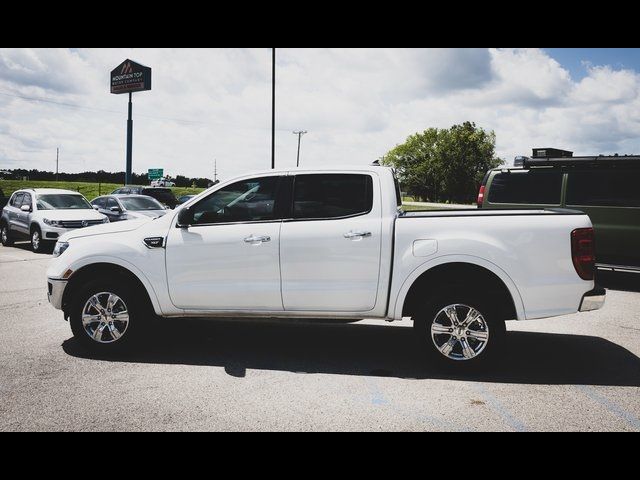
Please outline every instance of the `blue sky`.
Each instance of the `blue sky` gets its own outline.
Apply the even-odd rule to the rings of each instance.
[[[640,72],[640,49],[636,48],[546,48],[545,51],[565,68],[569,70],[573,79],[580,80],[588,75],[588,70],[585,63],[596,65],[608,65],[616,69],[630,69]]]
[[[301,166],[367,164],[377,159],[411,135],[431,127],[444,128],[471,120],[484,129],[496,131],[496,153],[507,162],[540,146],[567,149],[579,155],[640,153],[640,49],[513,49],[509,48],[435,49],[278,49],[277,54],[276,166],[284,168],[296,167],[297,130],[309,131],[302,139]],[[215,158],[221,179],[270,167],[271,139],[271,49],[20,49],[0,48],[0,170],[15,168],[55,169],[56,148],[60,148],[61,169],[70,172],[100,169],[115,171],[124,170],[127,102],[125,96],[109,94],[108,72],[128,57],[153,68],[153,90],[134,94],[134,172],[163,167],[168,175],[212,176]]]

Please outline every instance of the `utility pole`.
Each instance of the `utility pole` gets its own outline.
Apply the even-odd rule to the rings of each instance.
[[[309,132],[305,131],[294,131],[293,134],[298,135],[298,142],[297,157],[297,161],[296,166],[299,167],[300,161],[300,153],[301,137],[305,134]]]
[[[214,159],[214,184],[217,183],[217,160]]]
[[[275,75],[276,53],[276,49],[272,47],[272,135],[271,158],[271,168],[275,170]]]
[[[56,148],[56,181],[59,181],[59,148]]]

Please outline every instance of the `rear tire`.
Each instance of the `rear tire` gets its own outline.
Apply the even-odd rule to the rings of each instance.
[[[448,288],[435,295],[428,300],[414,319],[414,328],[420,347],[430,361],[441,367],[458,372],[476,371],[486,368],[494,363],[503,351],[506,338],[505,322],[497,315],[499,299],[484,297],[480,294],[469,293],[468,289]]]
[[[75,295],[70,310],[70,325],[75,338],[85,351],[101,354],[124,351],[139,343],[146,325],[152,316],[152,312],[144,300],[145,294],[129,281],[118,279],[92,280]]]
[[[3,223],[0,227],[0,230],[1,242],[4,247],[9,247],[13,246],[14,242],[14,240],[10,230],[7,224]]]

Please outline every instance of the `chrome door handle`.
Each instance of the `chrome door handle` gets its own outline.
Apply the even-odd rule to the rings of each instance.
[[[351,231],[343,235],[345,239],[356,239],[368,237],[371,237],[371,232]]]
[[[272,241],[271,240],[270,236],[256,236],[252,235],[250,236],[245,238],[244,241],[245,243],[256,244],[268,242]]]

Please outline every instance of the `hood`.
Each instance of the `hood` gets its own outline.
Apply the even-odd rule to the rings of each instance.
[[[149,218],[154,219],[165,215],[168,212],[165,210],[151,210],[147,211],[127,211],[126,214],[129,219],[142,219]]]
[[[41,218],[45,218],[50,220],[65,221],[97,220],[101,220],[105,218],[105,216],[93,209],[77,209],[72,210],[37,210],[37,215]]]
[[[126,221],[104,224],[75,230],[62,235],[59,239],[60,242],[65,242],[74,239],[99,235],[126,232],[133,231],[148,223],[150,219],[146,218],[147,219],[137,219]]]

